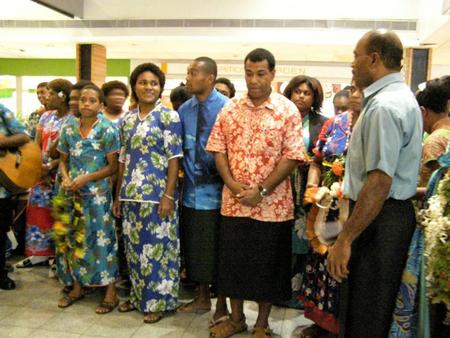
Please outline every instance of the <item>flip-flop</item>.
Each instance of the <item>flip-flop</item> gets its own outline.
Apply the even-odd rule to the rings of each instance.
[[[158,322],[164,317],[162,313],[160,312],[153,312],[151,313],[147,313],[144,315],[144,319],[143,322],[147,324],[153,324]]]
[[[136,308],[129,300],[123,303],[119,306],[118,311],[123,313],[128,312],[135,311],[136,309]]]
[[[211,307],[206,308],[198,307],[193,307],[194,301],[191,301],[191,302],[184,304],[177,308],[176,312],[181,313],[189,313],[202,314],[211,311]]]
[[[106,314],[114,310],[119,304],[119,300],[117,298],[114,302],[110,302],[102,301],[97,307],[95,311],[98,314]],[[102,311],[99,309],[103,309],[107,311]]]
[[[79,294],[81,295],[77,297],[72,297],[68,294],[66,295],[65,295],[59,300],[65,300],[68,302],[64,305],[62,305],[58,303],[58,307],[61,308],[66,308],[72,305],[76,302],[84,298],[84,296],[83,294]]]

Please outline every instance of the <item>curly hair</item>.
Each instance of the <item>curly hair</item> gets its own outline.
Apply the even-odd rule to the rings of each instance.
[[[230,92],[230,98],[232,98],[234,97],[236,92],[234,84],[227,78],[221,77],[222,78],[217,78],[215,81],[215,83],[220,83],[225,85],[229,88]]]
[[[57,93],[62,92],[64,93],[65,97],[65,102],[67,106],[69,103],[70,97],[70,93],[72,89],[72,83],[65,79],[59,78],[53,80],[48,83],[48,88],[52,90]]]
[[[133,71],[130,76],[130,84],[132,92],[132,96],[135,101],[139,102],[138,98],[135,91],[135,88],[139,75],[143,73],[148,71],[155,75],[159,80],[159,83],[161,88],[160,97],[161,97],[165,84],[165,76],[164,74],[158,66],[152,63],[145,63],[137,66]]]
[[[129,96],[129,91],[127,87],[124,83],[120,81],[114,80],[115,81],[110,81],[103,84],[101,88],[101,89],[103,92],[104,97],[107,97],[112,90],[117,89],[118,89],[124,92],[125,98]]]
[[[309,76],[303,75],[298,75],[291,79],[284,91],[283,95],[291,101],[292,94],[301,84],[305,83],[313,93],[313,101],[312,108],[314,112],[318,112],[321,110],[323,102],[323,90],[320,81],[317,79]]]

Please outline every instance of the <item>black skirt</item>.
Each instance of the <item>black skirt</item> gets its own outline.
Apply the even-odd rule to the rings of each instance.
[[[187,273],[190,280],[201,283],[210,283],[215,282],[217,273],[217,263],[218,241],[220,217],[220,210],[199,210],[183,207],[181,215],[182,238],[183,244],[183,251]]]
[[[242,217],[227,217],[223,216],[220,228],[219,260],[218,293],[231,298],[273,303],[289,299],[291,295],[291,235],[292,221],[282,222],[264,222]]]
[[[351,338],[369,337],[374,338],[384,338],[388,336],[393,314],[397,294],[399,290],[402,275],[406,262],[408,251],[416,224],[415,213],[411,201],[388,199],[384,204],[381,211],[375,219],[360,235],[353,243],[349,267],[349,278],[340,285],[340,300],[339,319],[341,324],[340,337]]]

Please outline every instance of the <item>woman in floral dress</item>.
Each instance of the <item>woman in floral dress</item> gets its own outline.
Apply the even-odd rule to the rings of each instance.
[[[58,275],[65,285],[73,285],[73,289],[59,301],[58,306],[64,309],[83,297],[82,287],[92,287],[107,286],[104,300],[97,306],[96,313],[103,314],[111,311],[119,304],[114,284],[118,276],[117,245],[112,208],[112,197],[109,177],[117,171],[117,157],[120,147],[120,141],[118,129],[100,113],[103,100],[103,92],[96,85],[86,85],[81,91],[79,106],[81,115],[80,119],[72,118],[64,126],[59,139],[58,150],[61,155],[61,165],[62,185],[58,203],[66,203],[70,220],[55,223],[55,229],[58,266]]]
[[[54,192],[55,179],[57,170],[59,163],[59,159],[50,157],[50,149],[52,145],[57,139],[62,126],[69,116],[69,108],[68,110],[69,96],[72,85],[69,81],[62,79],[56,79],[48,83],[48,93],[47,108],[51,110],[42,115],[36,128],[36,141],[41,147],[43,160],[42,165],[42,169],[43,173],[41,181],[31,189],[27,211],[27,219],[25,249],[25,255],[29,257],[20,263],[19,267],[26,267],[47,260],[47,258],[54,255],[54,244],[52,238],[52,232],[53,220],[51,214],[51,202]]]
[[[179,246],[177,202],[178,198],[177,183],[179,160],[182,155],[181,123],[177,113],[161,104],[160,98],[165,84],[165,76],[155,64],[147,63],[137,67],[130,76],[132,95],[138,104],[138,108],[130,112],[124,117],[120,127],[122,146],[119,162],[118,186],[114,208],[115,216],[123,216],[123,233],[127,260],[130,272],[131,288],[129,300],[119,307],[119,311],[125,312],[137,309],[145,314],[143,322],[152,323],[159,321],[165,312],[173,310],[177,307],[177,298],[179,282]]]
[[[322,237],[319,241],[316,225],[311,228],[310,224],[315,224],[321,208],[314,206],[309,210],[306,233],[312,247],[312,252],[306,256],[306,269],[303,280],[300,299],[304,302],[305,310],[305,317],[315,322],[312,326],[298,328],[301,337],[331,337],[339,333],[338,310],[338,283],[328,273],[326,267],[328,245],[324,243]],[[343,157],[346,153],[353,125],[355,124],[361,110],[362,102],[362,92],[352,84],[350,89],[349,110],[325,122],[319,135],[314,151],[314,157],[308,173],[307,190],[305,194],[305,201],[314,202],[318,204],[325,204],[324,200],[316,201],[319,182],[322,187],[331,188],[331,193],[334,188],[331,183],[343,179]],[[332,216],[332,209],[327,216]],[[333,218],[339,216],[333,214]]]

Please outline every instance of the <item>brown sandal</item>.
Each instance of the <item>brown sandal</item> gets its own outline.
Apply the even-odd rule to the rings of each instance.
[[[146,313],[144,317],[144,323],[149,324],[157,323],[158,322],[163,318],[163,316],[162,312],[148,312],[150,313]]]
[[[232,319],[228,319],[210,328],[210,337],[219,338],[226,338],[238,333],[242,332],[247,330],[247,326],[245,322],[245,316],[243,319],[238,322],[234,322]]]
[[[102,301],[97,307],[95,311],[98,314],[106,314],[112,311],[118,306],[119,302],[119,301],[117,298],[114,302],[110,302]]]
[[[127,300],[127,301],[123,303],[119,306],[118,311],[124,313],[124,312],[128,312],[135,311],[136,309],[136,307],[130,302],[132,301]]]
[[[189,313],[202,314],[210,311],[211,310],[211,306],[207,307],[200,307],[193,304],[195,304],[195,300],[193,301],[182,305],[177,308],[176,312],[181,313]]]
[[[225,314],[227,315],[222,316],[217,319],[212,318],[209,323],[209,329],[210,329],[215,326],[218,325],[226,320],[230,319],[229,318],[229,313]]]
[[[260,327],[257,327],[253,328],[251,337],[254,338],[268,338],[272,337],[271,329],[269,327],[265,328]]]
[[[73,297],[69,295],[71,294],[66,294],[59,300],[58,305],[58,307],[61,308],[66,308],[72,305],[76,302],[84,298],[84,296],[85,295],[81,294],[77,297]],[[65,303],[60,303],[63,301],[65,301]]]

